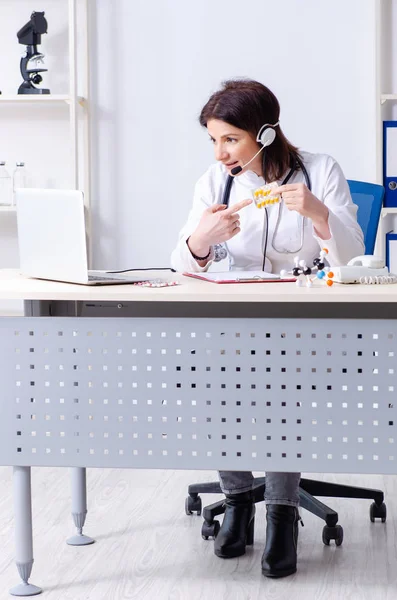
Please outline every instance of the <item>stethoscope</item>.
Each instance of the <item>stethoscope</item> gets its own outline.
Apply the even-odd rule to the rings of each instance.
[[[281,219],[282,208],[282,204],[279,203],[277,219],[272,239],[272,248],[279,253],[296,254],[303,248],[304,240],[305,217],[302,217],[300,243],[299,247],[292,250],[284,248],[282,249],[277,248],[274,241],[277,235]],[[288,183],[291,178],[297,170],[297,164],[304,175],[307,188],[311,191],[311,180],[304,164],[298,155],[291,153],[292,163],[292,167],[280,185],[284,185]],[[229,175],[226,182],[221,203],[228,207],[230,198],[231,187],[235,178],[234,176]],[[266,219],[266,227],[264,227],[264,240],[262,240],[263,252],[263,261],[262,270],[264,270],[266,256],[268,236],[268,226],[269,222],[267,208],[264,207]],[[214,248],[215,252],[215,261],[219,261],[226,257],[228,253],[226,244],[222,245],[218,245]]]

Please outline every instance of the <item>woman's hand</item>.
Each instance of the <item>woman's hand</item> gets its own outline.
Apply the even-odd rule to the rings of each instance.
[[[212,245],[228,241],[240,232],[240,218],[238,212],[243,208],[251,204],[252,199],[246,199],[228,208],[224,205],[218,204],[211,206],[204,211],[197,227],[193,234],[190,236],[188,244],[191,251],[198,256],[205,256]]]
[[[303,216],[311,219],[316,230],[320,237],[327,240],[331,235],[328,224],[328,217],[329,213],[328,209],[308,188],[304,183],[297,183],[283,185],[272,189],[272,195],[281,195],[283,201],[288,210],[292,210],[296,211]]]

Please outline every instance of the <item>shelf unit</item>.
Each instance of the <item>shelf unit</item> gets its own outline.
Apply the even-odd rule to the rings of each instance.
[[[30,104],[43,106],[43,111],[47,105],[64,105],[69,113],[70,162],[72,189],[82,189],[84,193],[88,246],[89,265],[91,261],[91,237],[90,214],[90,138],[89,115],[89,51],[88,28],[88,8],[89,0],[66,0],[68,4],[69,56],[69,94],[20,95],[16,94],[0,94],[0,106],[7,104],[23,105]],[[80,9],[79,22],[83,21],[85,25],[84,38],[84,46],[82,51],[85,55],[85,61],[80,61],[83,66],[82,79],[84,90],[84,96],[78,95],[77,90],[78,85],[77,78],[77,30],[76,13]],[[82,141],[79,140],[79,116],[83,122]],[[15,207],[4,207],[0,207],[0,212],[15,212]]]
[[[377,183],[383,185],[383,123],[384,117],[382,108],[386,103],[397,101],[397,94],[389,93],[384,93],[382,89],[382,67],[384,58],[382,52],[383,27],[387,16],[385,12],[387,8],[382,0],[376,0],[375,8],[376,24],[376,46],[375,50],[376,60],[375,64],[376,72],[376,149],[377,163],[376,167]],[[397,215],[397,207],[385,207],[382,210],[378,228],[378,232],[375,252],[384,258],[386,254],[386,234],[391,228],[391,222]]]
[[[377,247],[376,253],[385,259],[386,253],[386,235],[391,229],[391,221],[388,217],[392,219],[397,216],[397,207],[383,207],[381,213],[381,217],[378,228]],[[381,111],[379,113],[379,126],[378,137],[380,138],[379,143],[381,149],[378,158],[378,169],[380,170],[379,181],[383,185],[383,147],[382,143],[383,129],[383,119]],[[397,101],[397,94],[380,94],[380,105],[382,105],[389,101]]]
[[[70,104],[72,98],[68,95],[57,94],[37,95],[8,95],[0,94],[0,103],[26,103],[38,104],[59,103],[63,103]],[[82,96],[78,96],[77,101],[81,106],[85,106],[86,103],[85,100]]]
[[[388,208],[383,208],[382,211],[382,217],[384,217],[388,215],[389,214],[397,214],[397,207],[390,207]]]
[[[389,100],[393,101],[397,100],[397,94],[381,94],[381,104],[383,104],[387,101]]]

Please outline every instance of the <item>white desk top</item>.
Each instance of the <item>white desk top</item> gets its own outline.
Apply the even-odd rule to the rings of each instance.
[[[218,284],[197,280],[174,273],[163,271],[146,271],[145,276],[172,281],[180,281],[181,285],[162,288],[147,288],[135,285],[87,286],[31,279],[21,276],[16,269],[0,269],[0,300],[11,300],[15,299],[32,300],[110,301],[201,302],[294,302],[302,303],[321,302],[357,302],[361,303],[374,302],[397,303],[397,284],[383,285],[350,285],[334,284],[331,288],[317,281],[313,288],[299,288],[293,283],[260,283]]]

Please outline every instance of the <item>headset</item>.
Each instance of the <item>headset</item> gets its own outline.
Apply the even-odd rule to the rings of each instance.
[[[259,150],[245,165],[236,167],[231,170],[232,175],[235,176],[237,175],[256,158],[259,154],[263,150],[273,142],[276,136],[275,127],[279,125],[279,121],[274,124],[265,123],[260,129],[256,138],[256,141],[261,144],[261,148]]]
[[[259,150],[245,165],[234,167],[231,171],[231,175],[228,175],[221,203],[228,207],[229,203],[231,187],[235,177],[259,155],[264,149],[272,144],[276,137],[276,132],[275,128],[279,125],[279,120],[273,124],[266,123],[262,126],[257,134],[256,141],[262,145]],[[291,167],[289,172],[280,185],[285,185],[299,168],[303,173],[307,187],[311,192],[311,181],[305,165],[299,156],[295,153],[291,153]],[[227,257],[227,251],[221,243],[214,246],[214,261],[217,262]],[[266,256],[268,236],[268,217],[267,208],[264,207],[266,218],[266,225],[262,268],[264,271]],[[304,217],[303,219],[301,239],[301,245],[297,252],[303,247],[304,235]],[[280,218],[280,214],[276,224],[275,233],[278,228]],[[277,251],[273,243],[272,241],[273,248]]]

